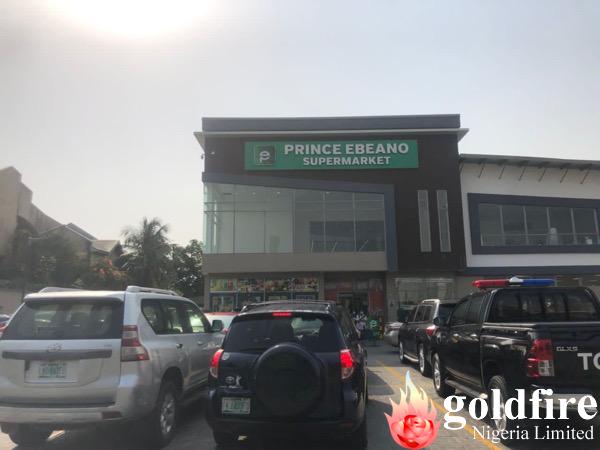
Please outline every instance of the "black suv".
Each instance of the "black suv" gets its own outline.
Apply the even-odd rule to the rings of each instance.
[[[207,411],[207,418],[217,444],[226,445],[236,442],[239,436],[278,437],[295,438],[305,436],[317,438],[336,437],[353,449],[365,449],[367,444],[365,408],[368,397],[366,367],[366,352],[359,340],[359,334],[346,311],[330,302],[286,301],[282,302],[269,302],[247,305],[233,321],[221,348],[215,353],[211,362]]]
[[[419,371],[425,376],[429,376],[431,372],[430,344],[437,327],[433,322],[438,317],[445,319],[449,316],[457,302],[450,300],[428,299],[423,301],[411,311],[398,331],[398,352],[401,363],[406,359],[413,362],[418,362]]]

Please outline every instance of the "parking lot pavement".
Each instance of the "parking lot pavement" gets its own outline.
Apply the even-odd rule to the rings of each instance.
[[[380,450],[396,450],[400,448],[390,437],[388,425],[384,413],[391,414],[390,398],[396,402],[400,401],[399,389],[405,389],[405,376],[408,371],[412,380],[417,386],[423,388],[438,410],[437,420],[443,419],[443,400],[436,395],[431,380],[420,375],[415,366],[408,364],[400,364],[393,348],[384,343],[369,348],[369,388],[370,400],[367,413],[369,440],[369,449]],[[87,430],[55,433],[44,447],[43,450],[145,450],[146,446],[140,441],[139,434],[132,431],[130,427],[103,427]],[[216,450],[210,429],[206,423],[200,405],[194,405],[182,413],[180,427],[177,435],[167,450]],[[468,450],[473,449],[505,449],[510,448],[482,438],[476,433],[475,429],[483,430],[486,424],[472,419],[463,414],[469,426],[459,431],[449,431],[441,426],[437,439],[428,449]],[[310,444],[302,442],[241,442],[234,450],[322,450],[337,449],[332,443]],[[509,447],[517,449],[546,449],[550,448],[589,449],[598,447],[590,442],[560,441],[538,440],[540,441],[520,441]],[[0,434],[0,450],[17,449],[5,434]],[[580,428],[589,427],[589,424],[583,424]],[[597,428],[594,436],[598,436]]]

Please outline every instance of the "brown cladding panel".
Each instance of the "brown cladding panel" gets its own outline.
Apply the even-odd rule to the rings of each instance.
[[[205,146],[205,172],[222,174],[302,179],[313,180],[338,181],[394,185],[397,241],[398,269],[403,272],[430,272],[451,271],[463,269],[465,264],[465,255],[457,137],[453,134],[404,135],[366,136],[352,135],[332,137],[331,135],[312,135],[308,138],[304,135],[288,134],[271,140],[326,140],[383,139],[414,139],[418,140],[419,156],[419,169],[356,170],[310,170],[245,171],[244,166],[244,143],[253,140],[269,140],[262,137],[255,139],[248,137],[206,137]],[[431,222],[432,244],[432,252],[426,253],[421,252],[420,248],[417,193],[421,189],[428,190]],[[435,190],[447,190],[452,253],[440,253],[440,246],[436,194]]]

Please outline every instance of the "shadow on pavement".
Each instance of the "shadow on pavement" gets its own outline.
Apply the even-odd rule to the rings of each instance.
[[[394,395],[394,388],[390,387],[388,383],[378,375],[372,371],[368,371],[368,383],[369,395],[373,396]]]

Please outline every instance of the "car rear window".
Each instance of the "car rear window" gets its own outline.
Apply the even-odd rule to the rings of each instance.
[[[122,334],[123,312],[123,305],[120,301],[107,299],[91,301],[81,300],[76,301],[70,300],[47,300],[35,302],[27,302],[18,311],[3,335],[2,340],[58,340],[95,339],[120,339]]]
[[[299,344],[311,351],[318,352],[330,352],[339,351],[341,347],[341,338],[335,321],[330,316],[319,316],[311,314],[301,314],[290,317],[275,317],[269,314],[240,317],[232,323],[224,343],[224,350],[228,352],[253,351],[261,351],[279,343],[290,342]]]
[[[489,322],[546,322],[569,321],[600,321],[600,314],[595,301],[584,291],[504,291],[495,296],[489,316]]]

